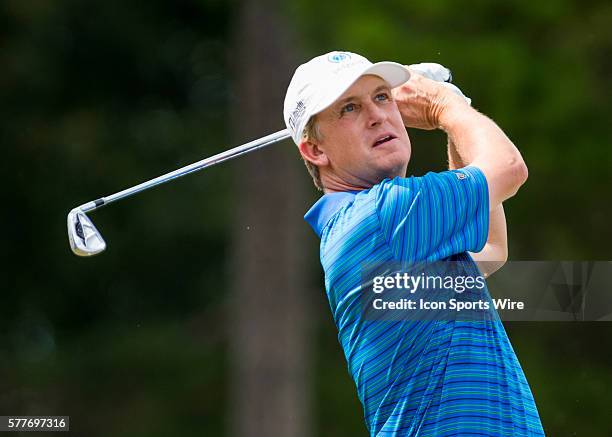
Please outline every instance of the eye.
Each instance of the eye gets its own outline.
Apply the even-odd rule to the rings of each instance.
[[[390,97],[388,93],[387,92],[383,92],[376,95],[375,98],[378,101],[386,101],[390,99]]]
[[[353,103],[348,103],[347,105],[343,106],[341,110],[341,114],[347,113],[348,112],[352,112],[356,110],[357,108],[357,106]]]

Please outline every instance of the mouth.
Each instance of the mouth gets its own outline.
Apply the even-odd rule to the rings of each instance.
[[[373,143],[372,147],[375,147],[379,146],[396,138],[395,136],[390,134],[386,134],[378,139]]]

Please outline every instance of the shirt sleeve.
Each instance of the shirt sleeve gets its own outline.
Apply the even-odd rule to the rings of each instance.
[[[393,254],[400,261],[414,262],[423,260],[432,261],[467,251],[478,252],[484,247],[488,236],[489,216],[489,202],[487,181],[481,170],[473,165],[459,169],[437,173],[431,172],[422,177],[398,178],[384,180],[377,188],[376,197],[376,208],[382,231]]]

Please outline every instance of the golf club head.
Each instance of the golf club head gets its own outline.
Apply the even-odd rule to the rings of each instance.
[[[73,253],[79,256],[91,256],[99,253],[105,250],[106,244],[98,230],[84,212],[77,208],[69,212],[67,219],[68,233],[71,249]]]

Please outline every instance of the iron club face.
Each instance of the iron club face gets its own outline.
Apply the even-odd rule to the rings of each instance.
[[[74,254],[85,257],[95,255],[105,250],[106,244],[98,230],[85,213],[78,208],[74,208],[68,215],[67,220],[68,233],[71,249]]]

